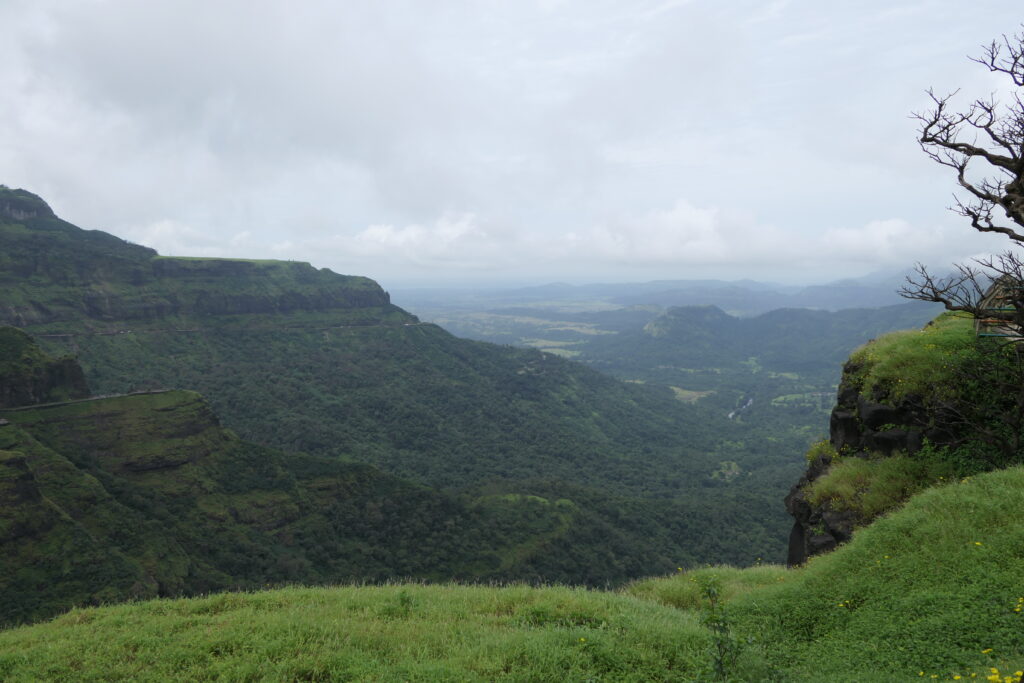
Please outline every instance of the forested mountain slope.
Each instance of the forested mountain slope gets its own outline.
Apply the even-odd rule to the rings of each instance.
[[[387,294],[372,280],[318,270],[305,263],[219,259],[165,259],[149,248],[132,244],[101,231],[81,229],[56,217],[42,199],[25,191],[0,188],[0,284],[4,294],[0,307],[0,324],[44,329],[109,332],[120,330],[127,324],[172,327],[183,320],[202,316],[299,311],[332,311],[338,323],[408,322],[416,320],[390,304]]]
[[[0,270],[5,286],[0,296],[5,322],[17,324],[53,350],[75,352],[97,394],[159,388],[188,388],[204,392],[228,425],[245,437],[262,443],[371,461],[438,486],[460,486],[525,475],[580,481],[581,476],[622,489],[647,491],[654,483],[643,470],[654,466],[662,474],[690,465],[701,444],[696,424],[688,424],[687,409],[668,394],[625,385],[549,355],[458,340],[390,305],[386,294],[370,280],[333,274],[296,263],[160,258],[149,250],[78,229],[38,210],[40,215],[1,226],[7,260]],[[626,475],[639,469],[647,482],[630,483]]]
[[[540,299],[548,290],[540,287],[536,298],[513,299],[515,292],[458,300],[448,308],[422,309],[422,313],[455,333],[475,339],[538,349],[566,357],[628,382],[668,387],[709,425],[716,425],[707,451],[719,465],[720,478],[739,471],[757,478],[761,491],[787,489],[796,470],[773,454],[801,452],[828,432],[828,413],[835,396],[842,362],[857,346],[887,331],[918,327],[936,315],[936,304],[913,302],[883,307],[836,310],[779,309],[750,317],[736,317],[715,306],[691,306],[663,309],[651,304],[617,309],[603,299],[574,300]]]
[[[22,191],[1,191],[28,208],[0,215],[4,260],[0,262],[0,309],[5,320],[30,333],[53,354],[76,354],[95,394],[161,389],[199,390],[225,425],[247,441],[341,461],[369,463],[419,483],[442,488],[466,501],[520,501],[525,494],[570,502],[574,520],[515,560],[501,559],[499,569],[475,568],[470,574],[599,584],[705,561],[751,562],[755,557],[782,557],[786,520],[778,501],[782,480],[791,480],[800,455],[780,449],[763,459],[778,488],[763,487],[756,468],[725,477],[713,445],[732,427],[724,417],[713,419],[675,397],[671,390],[626,384],[552,355],[461,340],[394,307],[376,283],[294,263],[165,258],[102,233],[83,231],[54,217],[43,201]]]
[[[98,398],[7,405],[0,415],[0,624],[42,618],[73,606],[293,582],[326,583],[404,579],[510,581],[562,581],[603,585],[681,561],[691,564],[701,560],[685,543],[715,523],[715,511],[687,502],[628,500],[581,489],[571,490],[575,500],[553,497],[569,489],[550,485],[552,498],[501,493],[456,495],[405,481],[366,465],[333,457],[290,453],[247,443],[222,426],[206,401],[195,392],[172,390]],[[21,330],[0,326],[0,387],[24,397],[17,388],[33,380],[13,370],[9,358],[30,358],[40,366],[74,367],[74,361],[48,359]],[[713,536],[701,543],[702,551],[727,555],[736,551]],[[47,400],[84,390],[84,384],[55,385]],[[753,547],[760,539],[750,534],[741,541]]]

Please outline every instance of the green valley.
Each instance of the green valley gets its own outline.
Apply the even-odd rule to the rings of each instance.
[[[168,680],[856,680],[983,679],[1017,683],[1022,677],[1021,513],[1020,402],[1003,386],[1021,370],[1013,349],[976,338],[968,319],[945,314],[921,331],[883,335],[852,352],[841,377],[827,441],[806,447],[824,432],[830,365],[859,343],[924,314],[915,306],[831,312],[790,310],[737,319],[714,307],[671,308],[663,312],[605,311],[617,330],[577,319],[581,364],[544,351],[463,340],[396,307],[375,283],[289,262],[172,258],[59,221],[34,194],[15,193],[0,233],[13,256],[3,263],[0,340],[0,624],[0,678],[17,681],[54,678]],[[781,568],[788,523],[779,498],[807,468],[785,503],[797,522],[789,538],[792,569]]]
[[[5,256],[0,263],[0,306],[5,354],[3,433],[13,506],[8,512],[18,553],[9,559],[10,579],[5,621],[31,620],[74,604],[300,581],[307,583],[401,578],[524,581],[604,585],[713,560],[746,564],[758,557],[782,557],[787,520],[778,500],[784,484],[798,474],[799,455],[785,449],[723,469],[717,430],[731,428],[724,416],[712,421],[669,389],[624,383],[550,354],[458,339],[390,304],[386,293],[368,279],[336,275],[301,263],[172,258],[57,219],[41,199],[24,191],[3,190],[8,213],[0,223]],[[104,562],[75,570],[53,549],[77,546]],[[60,403],[87,395],[86,383],[102,399]],[[48,359],[25,333],[57,359]]]

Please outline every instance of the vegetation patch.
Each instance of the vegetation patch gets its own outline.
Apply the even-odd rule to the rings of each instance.
[[[829,412],[834,404],[835,392],[818,392],[809,392],[788,394],[777,396],[771,399],[771,405],[779,407],[804,407],[811,408],[817,411]]]
[[[646,579],[631,583],[623,589],[625,593],[681,609],[698,610],[707,606],[707,597],[702,590],[700,584],[702,577],[715,577],[719,584],[720,599],[727,604],[737,597],[767,586],[775,585],[797,574],[782,566],[770,564],[758,565],[742,569],[729,566],[713,566],[687,571],[679,569],[676,575]]]
[[[734,461],[724,461],[720,463],[720,467],[711,474],[711,478],[727,482],[731,481],[742,474],[742,468]]]
[[[805,457],[808,463],[812,463],[821,458],[826,462],[831,462],[837,459],[838,455],[832,443],[827,438],[813,443],[806,453]]]
[[[862,394],[884,395],[894,402],[909,395],[927,396],[939,399],[952,397],[957,389],[957,369],[968,357],[976,354],[977,341],[971,317],[955,313],[944,313],[921,330],[906,330],[887,334],[866,344],[854,351],[850,358],[851,371],[847,376]]]
[[[684,389],[676,386],[670,386],[676,398],[685,403],[695,403],[700,399],[715,393],[715,390],[700,391]]]
[[[940,678],[947,681],[956,676],[986,680],[991,668],[1010,673],[1024,668],[1024,617],[1020,610],[1024,572],[1024,529],[1018,521],[1024,516],[1024,468],[1017,467],[931,488],[912,498],[903,508],[858,531],[851,542],[826,555],[816,557],[777,585],[740,595],[728,605],[738,634],[755,638],[771,663],[793,680],[834,680],[885,681]]]
[[[917,458],[904,455],[897,455],[892,457],[878,458],[847,457],[835,460],[827,472],[806,487],[807,500],[815,506],[827,504],[834,510],[853,510],[863,523],[897,507],[918,492],[933,485],[948,483],[957,477],[956,467],[951,462],[937,458]]]
[[[700,678],[705,670],[709,635],[695,616],[624,595],[565,588],[485,587],[393,585],[380,587],[296,588],[253,594],[225,594],[199,599],[151,602],[71,612],[50,623],[0,633],[0,678],[9,681],[49,680],[73,677],[77,680],[277,680],[436,681],[548,680],[685,681]]]
[[[1024,468],[1017,467],[933,487],[913,497],[904,507],[860,530],[851,542],[794,570],[775,566],[709,567],[636,582],[623,589],[628,594],[666,604],[700,616],[711,632],[713,646],[707,653],[708,660],[730,667],[719,680],[746,680],[760,666],[760,680],[888,682],[918,680],[950,680],[1017,681],[1024,666],[1024,580],[1024,530],[1018,522],[1024,513]]]

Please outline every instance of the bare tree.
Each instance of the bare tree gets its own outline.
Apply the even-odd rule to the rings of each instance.
[[[1015,326],[1018,331],[1024,328],[1024,260],[1015,248],[1024,246],[1024,68],[1024,33],[1003,37],[985,47],[981,56],[973,59],[991,72],[1004,75],[1010,79],[1013,89],[1008,104],[1000,104],[995,95],[975,100],[960,112],[953,109],[952,102],[957,92],[942,96],[929,91],[934,107],[912,115],[920,124],[920,146],[931,159],[954,170],[959,186],[967,194],[956,196],[952,210],[969,219],[973,228],[981,232],[1002,234],[1011,241],[1011,249],[996,257],[976,261],[974,265],[959,265],[952,276],[935,278],[920,264],[900,292],[906,298],[943,303],[948,310],[966,311],[980,319],[997,319]],[[1004,295],[998,307],[987,301],[993,282],[1002,282]]]

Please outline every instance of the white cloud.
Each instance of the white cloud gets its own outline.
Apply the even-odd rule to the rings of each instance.
[[[134,227],[125,231],[124,238],[136,243],[151,247],[165,255],[200,256],[232,256],[231,248],[233,240],[223,241],[213,233],[171,220],[161,220],[153,223]]]
[[[863,226],[853,228],[847,227],[827,229],[821,240],[825,252],[834,256],[841,256],[847,260],[892,263],[894,259],[905,259],[908,251],[919,249],[921,244],[927,243],[932,236],[925,229],[913,226],[904,219],[889,219],[872,221]]]
[[[963,57],[1020,22],[1016,0],[992,0],[983,11],[954,0],[869,0],[855,4],[743,0],[736,2],[565,0],[507,3],[383,1],[379,3],[334,2],[135,0],[8,0],[0,8],[0,182],[38,191],[71,221],[149,243],[163,251],[260,257],[276,254],[385,279],[408,274],[517,272],[524,278],[662,276],[700,267],[729,278],[769,264],[791,273],[832,258],[821,270],[869,269],[907,259],[964,253],[973,233],[945,215],[953,180],[921,156],[907,112],[922,106],[922,90],[961,87],[971,96],[993,90],[992,76]]]

